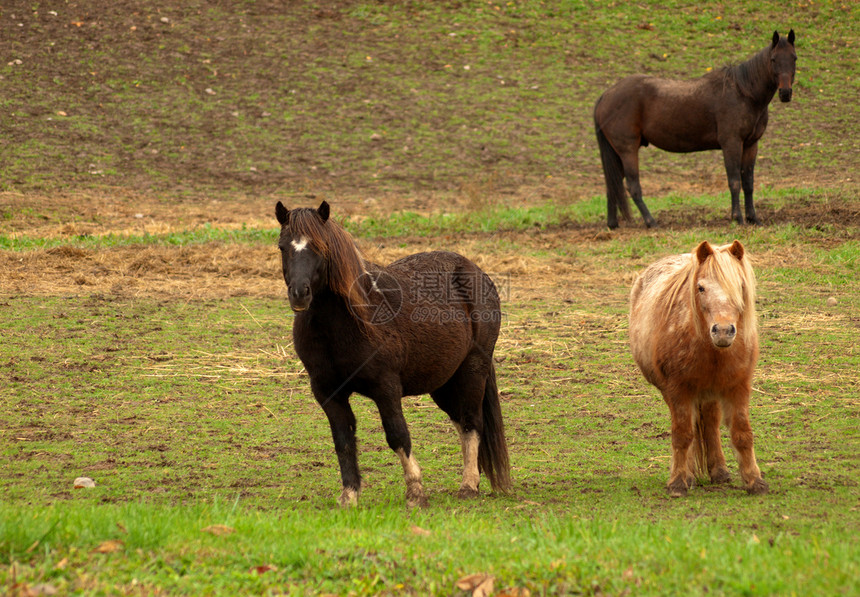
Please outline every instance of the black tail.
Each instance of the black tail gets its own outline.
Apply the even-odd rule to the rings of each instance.
[[[491,363],[491,369],[486,383],[482,406],[483,425],[478,452],[478,462],[479,468],[489,480],[493,489],[497,491],[506,492],[511,488],[510,467],[498,392],[494,364]]]
[[[630,222],[632,219],[629,201],[623,182],[624,178],[623,165],[620,157],[616,152],[603,132],[595,117],[595,128],[603,169],[606,184],[608,217],[611,225],[616,209],[619,209],[625,221]]]

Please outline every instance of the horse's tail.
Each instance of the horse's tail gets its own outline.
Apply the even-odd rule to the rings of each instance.
[[[491,368],[486,382],[484,395],[482,403],[482,415],[483,423],[478,453],[478,460],[479,468],[489,480],[493,490],[505,492],[509,490],[511,486],[509,457],[504,432],[504,428],[496,379],[495,368],[491,359]]]
[[[608,211],[611,215],[617,207],[620,211],[626,222],[632,221],[630,203],[624,185],[624,174],[622,160],[603,132],[595,114],[595,128],[607,191]]]

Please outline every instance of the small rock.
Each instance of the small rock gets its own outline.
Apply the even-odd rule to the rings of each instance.
[[[826,305],[829,307],[833,307],[837,305],[838,301],[835,297],[831,296],[826,299]]]
[[[79,477],[74,480],[74,489],[89,488],[95,488],[95,483],[91,478],[85,477]]]

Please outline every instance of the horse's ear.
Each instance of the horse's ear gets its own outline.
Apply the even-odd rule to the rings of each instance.
[[[698,246],[695,251],[697,259],[700,264],[704,262],[708,257],[712,255],[714,251],[710,244],[706,241],[702,241]]]
[[[278,201],[275,208],[275,214],[277,219],[282,226],[284,226],[288,223],[289,219],[289,210],[283,205],[281,201]]]
[[[795,34],[793,30],[794,29],[791,29],[788,35],[787,39],[789,44],[793,46],[795,45]]]
[[[326,222],[328,220],[330,213],[330,206],[326,201],[322,201],[322,202],[318,208],[317,211],[320,217],[322,218],[323,222]]]
[[[729,248],[729,252],[739,261],[742,261],[745,253],[745,250],[742,244],[737,240],[735,240]]]
[[[772,48],[776,47],[780,39],[778,31],[775,30],[773,35],[772,42]]]

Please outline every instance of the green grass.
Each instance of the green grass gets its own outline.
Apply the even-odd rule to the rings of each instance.
[[[275,245],[277,227],[229,229],[180,217],[170,234],[48,236],[36,227],[101,217],[51,203],[55,193],[132,202],[141,193],[167,205],[216,197],[223,211],[250,197],[353,202],[393,195],[415,209],[333,211],[362,243],[443,248],[462,242],[500,268],[492,273],[505,284],[503,325],[496,356],[514,483],[512,493],[459,502],[460,448],[454,428],[427,396],[403,400],[431,505],[425,510],[406,510],[401,467],[388,447],[372,402],[355,396],[361,469],[367,483],[357,510],[335,508],[340,483],[328,425],[291,344],[291,313],[282,297],[207,298],[124,292],[37,296],[0,290],[0,591],[10,594],[209,594],[468,595],[454,584],[469,573],[493,575],[496,594],[569,595],[822,595],[858,593],[858,319],[860,302],[856,175],[860,150],[857,45],[860,4],[841,2],[656,3],[520,2],[289,4],[247,2],[229,7],[196,1],[173,5],[143,0],[52,7],[18,4],[0,14],[0,193],[0,222],[0,258],[17,264],[31,253],[70,245],[96,253],[118,247],[176,246]],[[637,371],[626,344],[627,298],[633,276],[660,255],[691,250],[701,239],[743,242],[756,262],[762,349],[750,408],[758,460],[772,491],[767,496],[747,497],[736,480],[729,486],[698,486],[683,500],[665,495],[670,450],[668,408]],[[797,32],[799,63],[793,103],[773,105],[759,153],[757,199],[768,226],[751,228],[732,225],[719,153],[681,156],[643,149],[642,179],[650,209],[666,227],[605,232],[605,204],[590,110],[601,92],[623,75],[641,72],[684,78],[745,58],[791,27]],[[94,490],[74,490],[71,482],[82,474],[95,479]]]
[[[49,555],[39,567],[19,567],[18,574],[35,575],[63,592],[120,593],[143,590],[191,593],[256,593],[303,594],[312,593],[393,594],[450,593],[465,571],[476,570],[495,576],[497,589],[526,588],[534,594],[618,594],[628,590],[641,594],[830,594],[857,590],[857,565],[839,566],[853,555],[848,543],[834,543],[833,537],[848,539],[837,523],[823,522],[801,538],[791,532],[789,522],[777,515],[782,529],[772,534],[741,527],[728,532],[697,516],[658,527],[619,511],[610,518],[550,515],[535,506],[506,511],[477,508],[471,511],[402,513],[394,504],[384,504],[353,511],[325,512],[302,506],[277,513],[249,511],[226,501],[179,508],[157,508],[141,503],[113,506],[60,505],[26,518],[28,532],[18,531],[17,544]],[[100,544],[109,541],[123,541],[117,553],[93,553]],[[221,536],[203,530],[216,524],[233,530]],[[793,572],[793,581],[769,571],[788,566]],[[85,568],[89,573],[73,577],[68,570]],[[698,503],[691,510],[701,511],[710,505]]]
[[[640,378],[626,348],[626,279],[656,255],[689,248],[709,230],[657,232],[546,252],[525,244],[494,249],[505,252],[528,251],[546,260],[568,254],[611,283],[578,289],[556,288],[550,278],[539,300],[526,300],[530,289],[513,273],[497,355],[504,358],[498,369],[515,483],[513,494],[464,503],[454,497],[461,470],[456,432],[428,397],[406,398],[406,413],[432,505],[427,511],[405,510],[401,469],[386,445],[375,408],[367,399],[356,397],[361,467],[368,483],[357,511],[336,510],[339,480],[328,427],[290,345],[290,313],[281,299],[250,298],[184,302],[104,296],[7,298],[0,306],[5,326],[0,358],[8,379],[0,455],[12,473],[0,482],[5,499],[0,511],[0,587],[48,584],[64,592],[124,594],[138,587],[175,593],[261,593],[448,594],[460,577],[479,572],[495,576],[497,589],[520,587],[537,594],[676,594],[766,594],[851,593],[857,591],[856,522],[857,477],[856,372],[860,367],[852,315],[858,312],[855,241],[825,244],[815,229],[778,228],[738,229],[751,254],[807,255],[816,266],[774,264],[758,267],[762,346],[751,409],[758,457],[772,491],[766,497],[750,498],[739,488],[701,487],[680,501],[665,496],[669,451],[668,414],[656,391]],[[71,480],[82,474],[96,479],[95,490],[73,490]],[[118,553],[93,552],[109,539],[122,541]],[[216,523],[236,530],[221,537],[201,530]],[[823,306],[830,292],[840,297],[835,309]]]
[[[128,5],[112,5],[86,19],[71,6],[52,16],[39,6],[21,6],[3,20],[5,55],[0,71],[4,101],[0,124],[8,132],[0,168],[0,190],[49,190],[117,186],[180,193],[192,188],[199,194],[344,188],[363,193],[459,190],[482,175],[494,179],[499,190],[543,183],[548,175],[570,182],[599,167],[590,114],[598,95],[621,76],[642,72],[689,79],[730,61],[739,62],[767,44],[774,30],[796,29],[799,57],[795,102],[773,106],[769,128],[761,144],[759,175],[790,182],[798,164],[832,180],[845,178],[844,158],[858,155],[856,97],[860,91],[855,44],[860,13],[856,3],[822,2],[787,9],[783,2],[764,0],[744,4],[668,2],[627,5],[573,1],[357,4],[321,9],[313,2],[293,2],[288,11],[247,4],[226,8],[195,1],[173,8],[144,0]],[[675,156],[678,164],[703,162]]]

